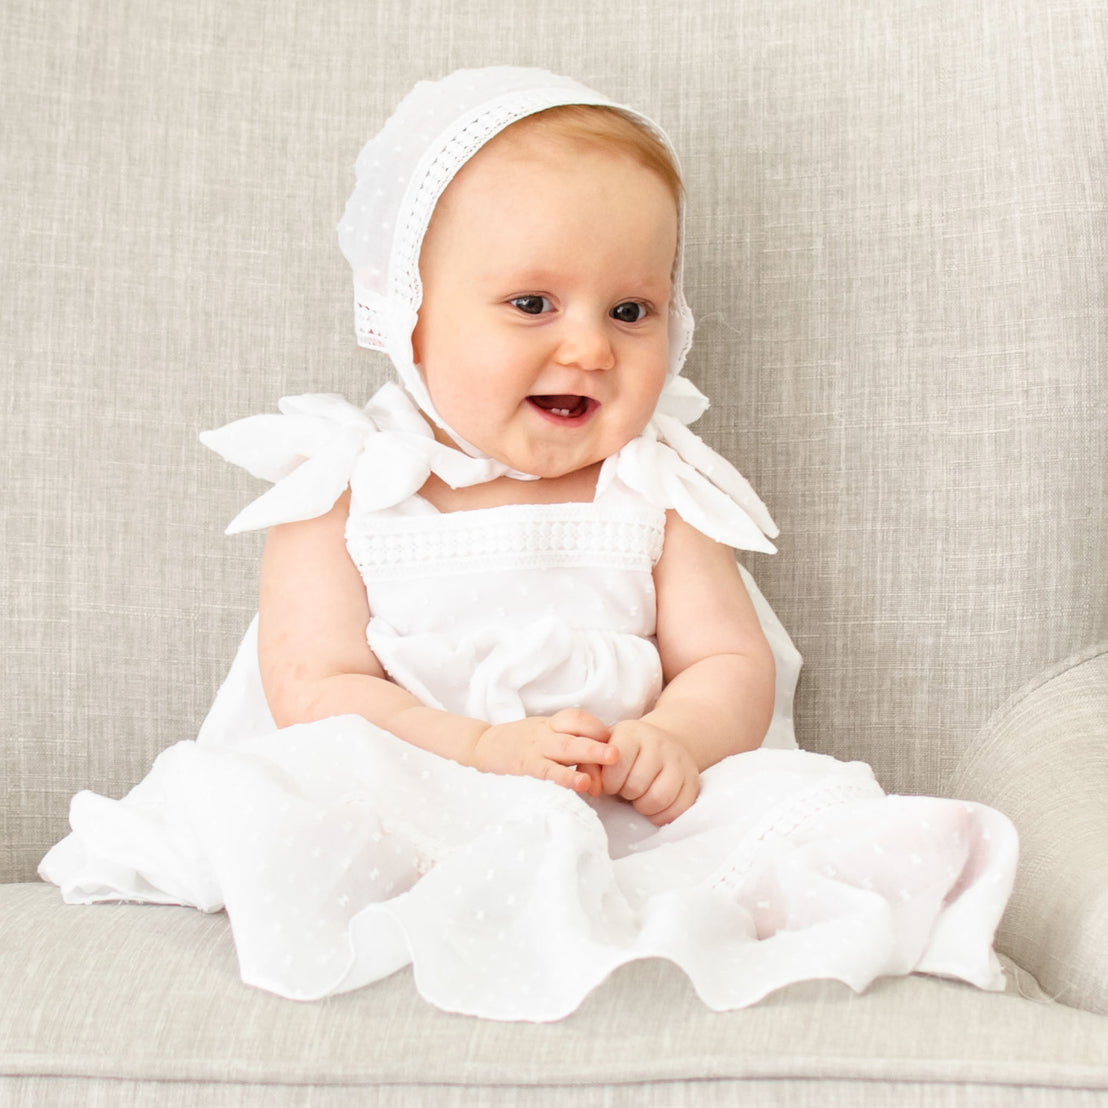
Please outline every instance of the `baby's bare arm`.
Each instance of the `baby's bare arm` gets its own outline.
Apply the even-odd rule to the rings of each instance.
[[[278,727],[345,714],[357,714],[406,741],[447,758],[491,772],[523,774],[552,780],[577,791],[587,791],[590,775],[572,768],[578,764],[606,764],[617,755],[607,747],[608,729],[591,715],[577,710],[491,727],[486,722],[431,708],[390,680],[366,641],[365,631],[370,615],[363,582],[346,549],[344,533],[349,506],[348,493],[323,517],[274,527],[267,536],[261,574],[259,610],[259,663],[264,693]]]
[[[732,549],[712,541],[670,511],[667,516],[665,546],[655,571],[658,611],[657,635],[665,688],[654,709],[643,719],[680,737],[701,771],[731,754],[756,748],[762,741],[772,718],[775,696],[775,661],[740,575]]]
[[[732,550],[713,542],[671,512],[667,516],[665,545],[654,575],[658,607],[657,634],[665,684],[656,706],[639,720],[628,720],[614,727],[610,744],[619,751],[619,761],[601,771],[602,791],[628,799],[636,809],[659,825],[672,821],[694,802],[699,790],[699,772],[731,754],[755,748],[762,742],[772,716],[775,691],[774,661],[737,568]]]

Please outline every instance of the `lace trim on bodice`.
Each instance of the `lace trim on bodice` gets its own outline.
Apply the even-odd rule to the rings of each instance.
[[[650,572],[661,554],[664,535],[664,513],[651,511],[601,514],[596,503],[516,505],[445,514],[394,515],[388,512],[361,512],[353,507],[347,525],[347,548],[364,579],[381,581],[455,574],[468,571],[491,572],[524,569],[587,567]]]
[[[884,794],[873,778],[848,780],[822,779],[791,796],[786,804],[774,807],[747,832],[727,862],[712,875],[706,884],[732,897],[755,861],[762,843],[773,838],[788,838],[801,834],[819,818],[832,809],[879,798]]]

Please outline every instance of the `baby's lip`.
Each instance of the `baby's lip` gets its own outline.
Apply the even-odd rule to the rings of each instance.
[[[593,398],[577,394],[539,394],[527,397],[528,402],[535,411],[549,422],[561,427],[575,427],[585,424],[599,408],[601,404]]]

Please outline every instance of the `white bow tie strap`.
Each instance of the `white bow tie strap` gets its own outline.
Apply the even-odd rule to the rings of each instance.
[[[275,482],[274,486],[242,510],[228,526],[228,535],[317,517],[329,511],[353,479],[357,479],[365,508],[376,510],[391,507],[419,491],[432,472],[453,488],[485,483],[501,475],[515,475],[507,466],[489,458],[474,458],[437,441],[415,405],[397,384],[384,385],[363,410],[334,394],[312,394],[283,398],[279,403],[280,415],[260,415],[237,420],[219,429],[202,433],[200,442],[257,477]]]
[[[325,515],[352,481],[357,486],[360,503],[369,511],[390,508],[418,492],[432,473],[454,488],[478,485],[515,472],[493,459],[472,457],[437,440],[411,397],[395,383],[388,383],[361,409],[334,394],[308,394],[280,400],[280,415],[258,415],[201,434],[201,441],[226,459],[275,485],[237,515],[226,531],[231,534]],[[597,491],[599,497],[613,475],[663,509],[672,508],[702,533],[736,548],[770,552],[776,550],[766,537],[779,533],[764,505],[738,471],[674,417],[658,412],[643,433],[629,443],[604,465]]]
[[[680,420],[658,413],[652,421],[660,439],[667,444],[686,462],[725,494],[729,500],[742,509],[768,538],[777,537],[779,531],[766,506],[743,475],[724,457],[712,449]]]
[[[776,528],[761,502],[752,492],[754,512],[713,481],[705,471],[722,472],[724,466],[745,485],[745,480],[721,457],[681,425],[701,449],[688,451],[697,466],[658,436],[657,416],[644,433],[623,448],[602,473],[602,486],[615,477],[659,507],[676,510],[683,519],[708,537],[737,549],[773,553],[777,550],[767,537],[767,533],[777,534]],[[688,448],[690,444],[684,440],[681,445]]]

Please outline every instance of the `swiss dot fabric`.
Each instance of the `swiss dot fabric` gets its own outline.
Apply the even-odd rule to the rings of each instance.
[[[778,662],[778,706],[764,748],[726,758],[703,773],[698,801],[660,830],[620,799],[589,800],[549,782],[480,772],[418,749],[355,715],[277,729],[264,704],[253,625],[198,737],[162,753],[148,776],[121,802],[81,792],[71,804],[72,833],[45,857],[40,872],[75,902],[120,899],[189,904],[230,913],[243,980],[284,996],[308,1000],[370,984],[411,962],[420,994],[440,1008],[496,1019],[544,1021],[566,1016],[618,966],[640,958],[664,957],[682,968],[705,1003],[719,1009],[742,1007],[795,980],[833,977],[861,990],[878,975],[932,971],[998,990],[1005,980],[991,944],[1013,882],[1017,835],[1005,817],[989,808],[948,800],[884,796],[868,766],[792,749],[791,699],[800,657],[748,575],[745,579]],[[666,509],[704,514],[722,529],[757,527],[735,502],[651,433],[604,462],[594,500],[585,504],[513,505],[444,515],[406,488],[432,461],[398,432],[414,410],[397,390],[362,413],[333,399],[301,398],[284,420],[242,421],[213,441],[276,477],[265,510],[276,520],[327,511],[334,486],[352,488],[346,543],[365,581],[371,615],[366,637],[391,678],[429,704],[497,723],[582,706],[612,723],[647,711],[661,690],[652,570],[662,548]],[[360,459],[391,443],[396,452],[391,505]],[[642,472],[684,474],[684,481],[651,480],[652,498],[636,488]],[[331,485],[296,480],[318,460]],[[335,419],[331,436],[303,418]],[[710,471],[712,454],[689,451]]]

